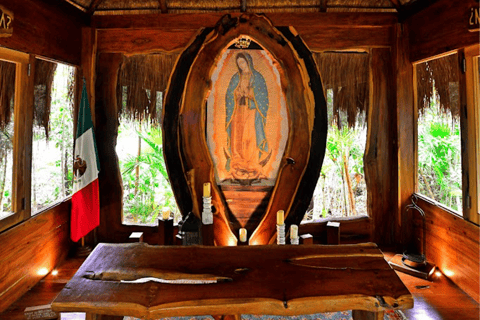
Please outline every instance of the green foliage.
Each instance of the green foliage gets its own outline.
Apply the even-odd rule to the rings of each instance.
[[[146,223],[153,223],[163,207],[169,207],[172,212],[178,212],[174,196],[170,184],[163,155],[162,137],[160,128],[150,127],[146,132],[142,133],[138,131],[135,133],[141,138],[142,146],[142,153],[139,155],[131,155],[120,161],[120,165],[123,179],[124,197],[124,211],[130,213],[137,222]],[[122,128],[126,133],[128,128]]]
[[[457,120],[453,119],[451,115],[443,114],[439,112],[437,106],[425,110],[425,114],[419,118],[418,125],[418,144],[419,188],[422,193],[447,206],[458,211],[462,211],[461,204],[461,171],[460,126]]]

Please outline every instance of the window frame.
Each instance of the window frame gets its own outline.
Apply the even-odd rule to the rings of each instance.
[[[467,218],[476,224],[480,224],[480,158],[479,154],[480,150],[480,88],[480,77],[479,73],[480,55],[480,44],[476,44],[465,48],[463,52],[465,59],[466,112],[468,116],[466,120],[467,125],[466,140],[465,144],[469,152],[469,157],[466,165],[469,178],[467,180],[470,197],[464,205],[464,212],[467,212]]]
[[[479,106],[480,90],[478,73],[475,75],[475,66],[478,70],[480,44],[468,47],[418,61],[413,64],[414,110],[414,142],[415,168],[414,172],[415,192],[433,203],[444,211],[479,225],[480,219],[480,199],[478,192],[480,189],[480,168],[478,152],[480,152]],[[416,66],[421,63],[450,55],[457,54],[459,61],[459,83],[460,105],[461,110],[460,115],[461,144],[462,172],[462,216],[457,214],[454,210],[432,199],[425,195],[418,193],[419,184],[418,177],[418,108],[417,75]]]
[[[33,117],[33,110],[29,105],[33,103],[33,90],[29,90],[33,84],[32,77],[29,75],[33,56],[22,52],[0,47],[0,60],[16,64],[15,83],[14,117],[13,158],[12,189],[12,214],[0,220],[0,232],[22,221],[27,219],[31,216],[30,199],[31,153],[31,132]]]

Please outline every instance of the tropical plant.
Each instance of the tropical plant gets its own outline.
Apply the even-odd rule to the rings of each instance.
[[[152,223],[157,218],[162,207],[169,207],[172,212],[179,213],[170,184],[163,155],[162,137],[160,128],[152,127],[144,133],[137,131],[137,136],[147,145],[140,154],[128,156],[121,164],[122,175],[124,182],[124,206],[125,210],[132,215],[134,219],[142,223]]]
[[[419,182],[419,186],[420,192],[425,194],[435,200],[456,210],[461,211],[461,163],[460,140],[460,127],[458,121],[455,121],[450,114],[439,112],[437,106],[426,110],[424,115],[419,118],[418,156]]]

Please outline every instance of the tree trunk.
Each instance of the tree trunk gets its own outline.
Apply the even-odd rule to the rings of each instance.
[[[139,173],[140,175],[139,161],[141,154],[141,138],[139,135],[138,140],[138,149],[136,163],[136,167],[135,188],[134,194],[137,195],[139,182]]]
[[[355,203],[355,201],[352,187],[351,180],[349,175],[348,160],[346,156],[347,155],[343,155],[344,169],[346,182],[347,182],[348,193],[350,208],[350,212],[352,216],[356,216]]]
[[[428,181],[423,173],[423,171],[421,167],[419,165],[419,172],[422,178],[429,193],[429,195],[434,201],[435,199],[435,197],[431,189],[430,185]]]

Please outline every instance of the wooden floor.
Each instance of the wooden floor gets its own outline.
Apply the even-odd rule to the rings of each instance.
[[[409,320],[476,320],[480,319],[480,313],[479,304],[463,292],[443,275],[436,277],[432,282],[420,279],[398,272],[399,276],[414,296],[415,308],[403,311]],[[75,273],[83,261],[83,259],[76,258],[68,259],[57,268],[58,272],[56,276],[49,274],[21,298],[9,307],[5,312],[0,314],[0,320],[24,320],[24,310],[26,307],[42,305],[51,303],[58,293]],[[392,254],[386,254],[386,259],[390,258]]]

